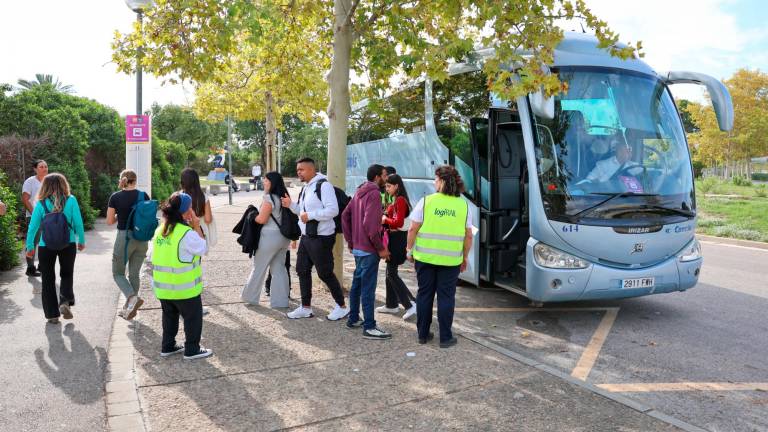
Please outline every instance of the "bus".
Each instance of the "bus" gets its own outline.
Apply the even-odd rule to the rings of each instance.
[[[556,50],[549,72],[557,75],[567,90],[551,97],[538,93],[507,101],[490,92],[481,66],[489,51],[479,51],[471,61],[452,65],[443,82],[424,80],[384,98],[367,100],[352,109],[347,150],[346,189],[350,194],[365,180],[366,168],[373,163],[394,166],[405,181],[409,194],[414,201],[432,192],[435,167],[449,163],[458,169],[466,186],[465,194],[475,226],[473,247],[462,279],[472,284],[489,283],[528,297],[534,303],[623,298],[687,290],[696,285],[702,264],[700,243],[695,239],[696,200],[691,159],[682,122],[668,86],[679,83],[695,83],[707,88],[721,130],[728,131],[733,127],[733,107],[727,88],[717,79],[700,73],[679,71],[658,73],[638,58],[620,59],[598,47],[596,37],[568,32]]]

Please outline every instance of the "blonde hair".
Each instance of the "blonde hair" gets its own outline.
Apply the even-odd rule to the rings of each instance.
[[[120,178],[118,187],[121,189],[125,189],[127,187],[132,184],[136,184],[137,180],[137,176],[136,172],[130,169],[124,169],[120,174]]]
[[[59,173],[50,173],[44,177],[37,198],[41,202],[49,198],[50,198],[53,203],[53,212],[61,212],[65,198],[70,197],[70,186],[65,176]]]

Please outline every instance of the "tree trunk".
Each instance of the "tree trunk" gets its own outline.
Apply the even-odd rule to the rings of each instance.
[[[327,174],[331,183],[340,188],[345,188],[346,166],[346,146],[348,122],[350,106],[349,79],[350,62],[353,39],[353,35],[350,23],[347,19],[347,13],[351,8],[351,0],[334,0],[334,15],[335,19],[333,43],[333,56],[331,70],[328,77],[330,94],[330,101],[327,112],[329,120],[328,139]],[[339,280],[343,282],[343,255],[344,241],[338,236],[334,250],[334,272]]]
[[[276,128],[274,110],[274,102],[273,97],[270,91],[267,91],[265,97],[265,108],[266,146],[265,158],[266,164],[266,172],[276,171],[275,155],[276,133]]]

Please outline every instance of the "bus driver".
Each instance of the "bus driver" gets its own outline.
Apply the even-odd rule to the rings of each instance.
[[[640,166],[637,162],[631,160],[632,151],[632,147],[625,143],[617,139],[613,139],[610,144],[615,153],[612,157],[598,161],[594,167],[584,180],[579,181],[577,185],[588,183],[600,183],[609,181],[627,167]]]

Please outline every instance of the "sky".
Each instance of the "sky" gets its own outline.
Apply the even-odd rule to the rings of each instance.
[[[129,32],[136,15],[120,0],[78,0],[66,2],[59,0],[4,1],[0,13],[0,83],[16,84],[18,78],[33,79],[36,73],[52,74],[65,84],[73,85],[76,95],[88,97],[114,108],[122,115],[135,113],[135,76],[118,73],[111,61],[111,44],[115,30]],[[626,41],[643,41],[646,62],[657,71],[674,70],[688,70],[706,73],[721,79],[730,77],[738,68],[768,70],[768,10],[761,0],[586,0],[589,7]],[[161,103],[190,104],[194,98],[191,85],[162,85],[162,81],[145,73],[143,81],[143,103],[145,111],[153,102]],[[675,97],[702,100],[704,95],[698,86],[678,85],[672,88]],[[581,30],[576,24],[566,30]]]

